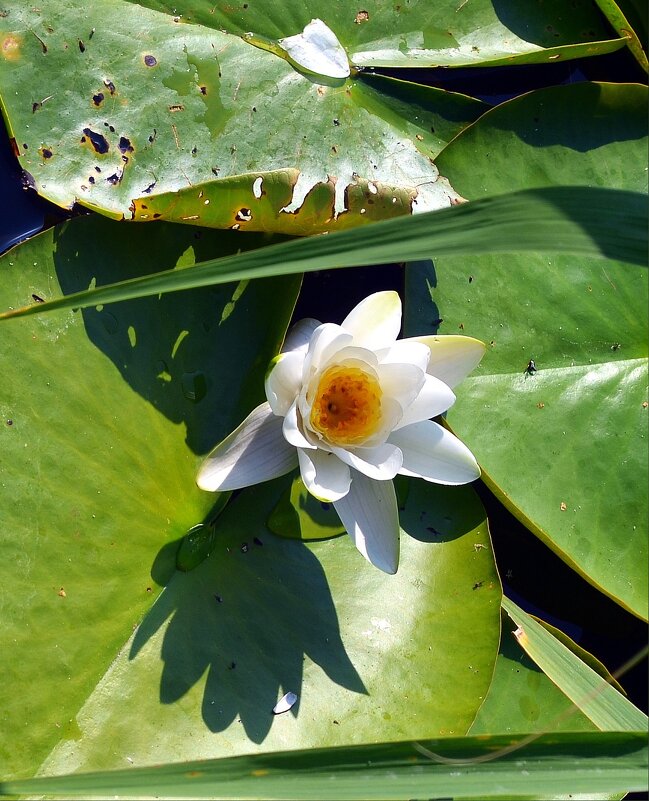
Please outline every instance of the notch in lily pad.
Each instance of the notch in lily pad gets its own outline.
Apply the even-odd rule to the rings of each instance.
[[[350,64],[345,50],[332,30],[321,19],[314,19],[306,25],[302,33],[279,40],[279,44],[285,52],[289,61],[302,70],[320,76],[336,79],[346,79],[350,74]]]

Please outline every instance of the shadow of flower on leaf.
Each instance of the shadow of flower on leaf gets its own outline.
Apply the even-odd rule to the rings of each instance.
[[[301,543],[276,537],[265,528],[265,519],[277,497],[279,480],[239,494],[219,520],[217,541],[213,553],[191,573],[175,573],[135,635],[130,654],[132,660],[170,617],[161,645],[162,671],[160,678],[160,699],[163,704],[176,703],[206,674],[201,717],[210,731],[221,731],[240,720],[249,739],[260,744],[269,733],[274,718],[272,710],[278,698],[288,691],[301,695],[305,658],[317,664],[334,683],[356,693],[368,694],[342,643],[336,610],[324,571],[315,555]],[[299,699],[289,714],[299,715]]]

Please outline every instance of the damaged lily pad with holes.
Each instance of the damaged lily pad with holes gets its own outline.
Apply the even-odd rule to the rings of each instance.
[[[277,42],[261,47],[258,42],[198,25],[181,24],[180,19],[119,0],[106,0],[79,13],[79,3],[46,0],[36,8],[12,0],[0,22],[0,40],[13,46],[1,48],[0,92],[15,148],[29,184],[41,195],[65,208],[77,203],[113,217],[146,221],[161,219],[213,227],[304,234],[352,226],[362,222],[447,206],[461,199],[432,162],[446,143],[484,111],[485,105],[471,98],[394,80],[342,74],[344,51],[332,32],[296,30],[299,54],[288,36]],[[287,59],[305,58],[319,47],[331,53],[340,77],[331,66],[293,66]],[[307,68],[329,70],[329,75],[309,74]]]

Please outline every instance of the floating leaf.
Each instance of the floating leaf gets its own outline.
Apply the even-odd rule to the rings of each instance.
[[[46,0],[36,8],[13,0],[0,18],[0,41],[4,42],[0,92],[17,154],[30,184],[44,197],[67,208],[76,202],[113,217],[146,221],[161,219],[224,228],[310,233],[357,225],[365,221],[447,206],[459,198],[430,161],[449,138],[479,116],[486,105],[470,98],[419,86],[417,103],[403,82],[355,78],[326,85],[298,72],[284,58],[243,38],[203,25],[183,25],[179,17],[152,11],[121,0],[108,0],[79,9],[78,1]]]
[[[175,298],[155,298],[126,304],[115,310],[93,309],[48,320],[24,321],[3,334],[0,361],[3,387],[0,399],[0,491],[2,558],[0,597],[5,678],[0,689],[3,723],[0,733],[0,751],[4,776],[33,772],[58,741],[77,736],[76,715],[174,570],[179,541],[193,525],[210,520],[217,496],[197,490],[194,477],[202,455],[258,401],[267,363],[279,347],[301,282],[296,276],[191,293]],[[20,245],[2,258],[1,302],[10,304],[35,294],[46,299],[64,289],[85,287],[94,280],[110,280],[166,267],[188,268],[198,257],[240,248],[243,239],[233,234],[160,224],[153,240],[144,226],[129,228],[95,216],[76,219]]]
[[[473,255],[469,258],[436,259],[434,269],[423,266],[408,274],[406,317],[409,334],[428,330],[472,335],[488,343],[488,351],[478,369],[457,389],[461,401],[448,412],[448,423],[473,451],[484,470],[486,482],[526,525],[584,577],[641,618],[647,615],[647,340],[647,268],[574,256],[554,256],[550,232],[547,245],[539,244],[537,253],[504,257]],[[580,84],[536,91],[490,111],[450,145],[438,160],[460,191],[470,197],[509,191],[515,184],[545,186],[567,182],[646,190],[646,87]],[[533,359],[536,371],[527,368]]]
[[[120,767],[127,758],[133,765],[238,753],[336,745],[466,732],[489,686],[498,645],[500,589],[482,506],[471,487],[448,488],[413,480],[406,507],[401,511],[401,560],[398,574],[390,577],[364,562],[349,537],[305,543],[272,535],[264,523],[290,479],[285,477],[241,491],[219,518],[215,547],[209,557],[188,574],[176,573],[129,643],[88,696],[76,719],[78,738],[60,742],[41,768],[47,773]],[[273,706],[288,691],[299,698],[288,712],[274,717]]]

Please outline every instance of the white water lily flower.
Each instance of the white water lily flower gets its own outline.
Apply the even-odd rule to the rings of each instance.
[[[238,489],[283,475],[299,464],[302,479],[309,492],[322,501],[332,502],[346,530],[363,556],[384,572],[396,573],[399,555],[399,524],[396,496],[392,480],[397,473],[455,486],[473,481],[481,475],[477,462],[465,445],[446,429],[429,419],[446,411],[456,399],[452,389],[478,364],[485,350],[483,342],[464,336],[426,336],[397,340],[401,322],[401,302],[397,292],[385,291],[372,294],[355,307],[340,325],[323,324],[311,319],[301,321],[289,332],[281,354],[273,361],[265,383],[267,401],[253,410],[240,426],[209,454],[198,472],[198,487],[210,491]]]

